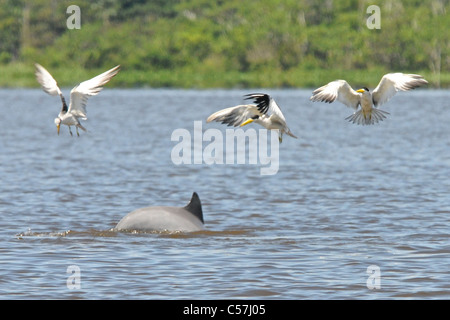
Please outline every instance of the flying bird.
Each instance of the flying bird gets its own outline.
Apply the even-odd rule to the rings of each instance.
[[[345,80],[335,80],[315,90],[310,98],[311,102],[319,101],[331,103],[336,100],[356,110],[353,114],[345,119],[353,123],[364,125],[368,125],[376,123],[385,119],[388,112],[376,108],[389,100],[399,91],[407,91],[421,86],[428,83],[422,76],[414,74],[394,73],[389,73],[384,75],[376,88],[370,93],[369,89],[365,87],[355,91],[350,86]],[[358,106],[362,107],[358,110]]]
[[[87,120],[87,113],[86,106],[88,98],[91,96],[97,95],[102,89],[104,85],[110,81],[119,71],[120,65],[113,68],[89,80],[82,82],[73,88],[70,93],[70,104],[67,106],[65,99],[56,81],[46,69],[37,63],[35,65],[36,71],[35,73],[37,80],[40,84],[45,92],[53,96],[59,95],[62,102],[62,108],[58,116],[54,121],[57,127],[57,132],[59,136],[60,124],[68,125],[70,134],[72,135],[71,126],[75,126],[78,137],[79,135],[78,128],[87,131],[80,123],[80,119]]]
[[[223,109],[214,113],[207,118],[207,122],[215,121],[230,126],[244,126],[250,123],[254,122],[270,130],[279,129],[279,141],[282,142],[282,137],[284,133],[292,137],[297,138],[289,129],[280,108],[275,101],[270,95],[262,93],[252,93],[244,96],[246,100],[252,99],[255,104],[241,105]]]

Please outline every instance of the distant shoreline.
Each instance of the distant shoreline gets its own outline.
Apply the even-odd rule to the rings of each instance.
[[[184,69],[174,70],[161,69],[157,70],[139,70],[128,68],[123,64],[121,72],[108,86],[112,87],[135,88],[147,87],[162,88],[208,89],[221,88],[315,88],[337,79],[345,79],[355,88],[359,86],[375,87],[381,78],[388,71],[382,70],[330,70],[318,69],[310,70],[294,69],[285,71],[273,70],[246,72],[231,71],[195,70]],[[19,63],[13,63],[5,65],[0,65],[0,88],[28,88],[39,87],[34,75],[34,65]],[[53,74],[61,87],[70,87],[103,71],[103,69],[57,68],[46,66]],[[437,88],[446,89],[450,88],[450,73],[440,73],[440,80],[438,75],[426,70],[392,70],[396,72],[415,73],[423,75],[429,82],[428,88]]]

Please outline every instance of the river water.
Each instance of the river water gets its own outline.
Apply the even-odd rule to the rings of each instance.
[[[398,94],[382,108],[390,113],[386,120],[373,126],[358,126],[343,120],[353,112],[342,104],[310,103],[311,90],[220,90],[106,89],[90,99],[87,106],[89,119],[82,124],[89,130],[71,138],[65,125],[58,136],[53,121],[60,109],[60,100],[39,90],[1,89],[0,94],[1,115],[0,122],[0,299],[450,299],[450,126],[449,91],[419,90]],[[262,163],[190,163],[175,164],[172,151],[179,142],[172,139],[174,131],[223,133],[230,128],[218,123],[205,123],[207,116],[220,109],[243,103],[242,95],[256,91],[269,92],[278,102],[296,139],[285,135],[279,147],[277,173],[261,175]],[[185,206],[195,190],[202,201],[206,231],[191,233],[127,233],[111,230],[120,219],[134,209],[155,205]],[[192,144],[192,153],[205,151],[210,142],[204,141],[200,146]],[[243,127],[259,132],[256,124]]]

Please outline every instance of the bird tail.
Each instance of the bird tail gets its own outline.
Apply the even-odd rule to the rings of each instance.
[[[286,133],[288,135],[292,137],[297,139],[299,137],[296,136],[288,129]]]
[[[83,127],[79,122],[76,126],[86,132],[87,132],[87,129],[84,127]]]
[[[375,108],[373,108],[368,112],[361,109],[345,119],[348,120],[348,121],[359,125],[369,125],[377,123],[384,120],[389,113],[385,111]]]

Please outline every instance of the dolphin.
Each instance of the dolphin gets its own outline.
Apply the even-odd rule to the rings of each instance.
[[[198,194],[194,192],[190,201],[185,207],[179,207],[159,206],[140,208],[129,213],[121,219],[114,229],[120,231],[130,230],[143,231],[167,231],[171,232],[174,231],[191,232],[204,230],[204,223],[201,203]]]

